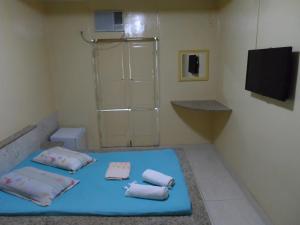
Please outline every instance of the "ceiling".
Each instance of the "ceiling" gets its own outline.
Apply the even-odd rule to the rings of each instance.
[[[79,11],[104,10],[156,10],[211,10],[221,8],[231,0],[20,0],[33,7],[48,13],[70,12]]]

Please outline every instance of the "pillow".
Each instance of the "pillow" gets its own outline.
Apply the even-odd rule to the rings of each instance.
[[[53,199],[62,193],[70,189],[80,181],[71,178],[59,175],[41,170],[31,167],[24,167],[24,168],[16,170],[4,175],[0,178],[0,190],[17,196],[25,199],[30,200],[35,203],[42,206],[47,206],[51,204]]]
[[[33,159],[32,161],[51,166],[56,167],[74,172],[87,165],[95,161],[92,157],[86,154],[74,151],[61,147],[54,147],[44,151],[34,158]]]

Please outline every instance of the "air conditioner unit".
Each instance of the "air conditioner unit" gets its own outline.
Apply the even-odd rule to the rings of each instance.
[[[123,13],[119,11],[98,11],[96,12],[95,13],[95,31],[98,32],[122,32],[124,31],[123,18]]]

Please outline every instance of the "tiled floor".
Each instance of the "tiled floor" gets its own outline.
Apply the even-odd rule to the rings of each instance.
[[[203,145],[189,145],[179,146],[186,150],[187,156],[190,161],[198,187],[201,193],[213,225],[266,225],[261,217],[257,212],[237,183],[231,175],[225,168],[217,153],[214,150],[214,145],[205,144]]]

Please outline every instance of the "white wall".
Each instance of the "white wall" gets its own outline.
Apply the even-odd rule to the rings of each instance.
[[[255,48],[258,0],[233,0],[220,14],[220,38],[221,58],[219,70],[220,80],[218,91],[218,98],[234,110],[227,122],[223,131],[219,130],[216,142],[217,147],[227,162],[244,182],[250,191],[270,217],[275,225],[280,225],[284,224],[299,225],[300,178],[299,174],[300,168],[299,132],[300,128],[300,109],[299,82],[298,82],[295,100],[283,103],[264,97],[252,94],[244,89],[246,72],[247,56],[247,50]],[[300,48],[300,0],[261,0],[261,4],[258,31],[258,48],[263,48],[285,46],[293,46],[293,50],[299,52]],[[224,122],[223,118],[218,118],[217,122]],[[222,127],[219,123],[215,127]]]
[[[38,121],[54,111],[54,107],[46,56],[44,37],[44,16],[29,7],[20,1],[12,0],[2,0],[0,3],[0,92],[0,122],[1,126],[0,131],[0,140],[5,138],[25,127],[30,124],[34,124]]]
[[[159,23],[158,25],[156,13],[142,12],[146,19],[147,32],[143,35],[148,36],[158,35],[160,39],[160,76],[161,110],[160,116],[161,126],[161,145],[181,144],[209,142],[211,139],[210,114],[189,112],[184,110],[176,109],[183,119],[178,116],[170,104],[170,100],[191,99],[199,99],[214,98],[216,79],[215,73],[216,63],[216,18],[214,13],[197,11],[193,12],[167,12],[163,11],[158,13]],[[54,90],[56,107],[59,113],[59,118],[61,126],[82,126],[87,127],[89,148],[96,149],[99,145],[94,86],[94,76],[92,64],[92,48],[82,41],[79,34],[80,29],[88,32],[86,34],[93,34],[93,13],[84,12],[52,13],[47,18],[47,40],[50,59],[51,71],[54,83]],[[202,49],[210,49],[211,53],[210,64],[210,80],[199,82],[178,82],[178,51],[188,49]]]

